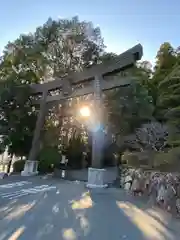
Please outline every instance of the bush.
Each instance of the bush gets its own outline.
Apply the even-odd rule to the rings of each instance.
[[[112,145],[108,145],[104,147],[103,152],[103,163],[104,167],[111,167],[116,166],[117,162],[116,156],[118,151],[116,150],[118,150],[116,145],[114,144],[110,144]]]
[[[58,150],[57,148],[53,147],[46,147],[40,151],[39,158],[38,171],[41,173],[48,173],[53,172],[55,168],[57,168],[60,164],[61,159],[61,155]]]
[[[124,163],[128,163],[126,164],[130,166],[136,167],[140,166],[140,162],[138,157],[136,153],[126,152],[122,155],[121,160],[122,164]]]
[[[25,160],[19,160],[15,162],[14,161],[13,168],[13,172],[17,172],[18,173],[24,170]]]
[[[154,160],[154,167],[160,169],[158,170],[166,171],[166,170],[170,171],[170,170],[174,171],[178,171],[180,167],[180,148],[178,147],[176,148],[171,149],[167,152],[160,152],[155,155]]]
[[[70,140],[69,143],[69,144],[66,150],[66,155],[68,159],[68,167],[72,169],[81,169],[83,165],[83,158],[84,144],[81,136],[80,135],[76,136],[75,137],[75,133]]]

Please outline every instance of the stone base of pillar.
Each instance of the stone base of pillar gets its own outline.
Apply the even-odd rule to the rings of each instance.
[[[24,169],[21,173],[21,176],[33,176],[38,175],[38,171],[37,170],[38,166],[38,162],[36,161],[32,161],[28,160],[25,162]]]
[[[89,168],[88,169],[88,180],[87,187],[90,188],[106,188],[108,185],[104,183],[104,179],[105,171],[107,170],[103,169]]]

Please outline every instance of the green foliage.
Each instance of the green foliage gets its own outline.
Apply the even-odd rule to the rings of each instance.
[[[4,137],[2,135],[0,138],[0,154],[4,153],[6,149],[6,146],[4,141]]]
[[[13,168],[13,172],[18,173],[19,173],[24,170],[25,160],[19,160],[15,162],[14,161]]]
[[[74,17],[71,19],[62,19],[55,21],[50,19],[42,26],[38,27],[34,33],[19,36],[14,42],[9,42],[5,48],[0,63],[0,115],[0,135],[3,135],[3,145],[8,146],[9,152],[19,156],[28,155],[30,149],[37,115],[36,110],[32,107],[30,93],[27,84],[44,82],[53,78],[67,75],[72,71],[76,71],[80,70],[84,67],[88,67],[102,60],[100,58],[104,50],[104,45],[100,30],[99,28],[94,28],[91,22],[79,21],[78,17]],[[57,132],[61,136],[61,129],[59,128]],[[22,86],[22,88],[17,88],[17,86]],[[52,142],[51,138],[48,142]]]
[[[24,88],[18,88],[14,82],[7,82],[1,85],[0,94],[0,110],[1,114],[0,123],[0,133],[3,137],[2,138],[2,145],[8,146],[8,150],[10,154],[14,154],[18,156],[27,156],[29,152],[31,145],[36,119],[36,112],[33,112],[32,109],[29,97],[30,92],[28,86]]]
[[[39,154],[39,160],[38,171],[41,173],[46,173],[53,172],[54,169],[60,165],[61,158],[61,154],[59,152],[57,148],[50,147],[46,147],[41,150]]]
[[[106,167],[116,166],[118,163],[118,155],[119,149],[117,145],[115,144],[106,144],[103,149],[103,157],[102,162],[103,160],[103,166]]]
[[[154,86],[154,92],[156,92],[156,118],[163,121],[167,121],[167,115],[166,115],[169,110],[170,109],[179,104],[177,101],[178,100],[178,96],[176,95],[178,91],[179,81],[177,77],[175,78],[177,72],[178,56],[175,49],[170,45],[172,44],[165,42],[167,43],[165,43],[161,45],[156,57],[156,61],[155,70],[153,74],[152,81],[151,81]]]
[[[158,153],[156,153],[154,157],[154,167],[156,167],[169,163],[171,160],[172,162],[172,156],[173,158],[175,157],[173,154],[173,157],[170,153],[160,152]]]
[[[68,161],[68,167],[73,169],[77,169],[82,168],[83,154],[83,153],[85,149],[85,145],[81,135],[75,133],[74,133],[69,141],[69,142],[68,146],[66,150],[66,154]]]
[[[148,94],[148,92],[146,88],[145,88],[137,82],[133,82],[130,87],[123,88],[116,90],[110,91],[112,92],[107,93],[105,101],[106,105],[106,108],[108,112],[108,120],[111,127],[115,129],[115,134],[119,133],[123,135],[129,134],[129,133],[133,132],[135,128],[140,126],[140,124],[150,119],[151,119],[153,110],[152,98]],[[146,111],[146,115],[144,114]]]
[[[55,77],[65,76],[74,71],[78,71],[85,67],[89,67],[97,63],[106,62],[116,57],[115,53],[105,53],[105,48],[102,36],[99,28],[94,28],[91,22],[80,21],[77,16],[70,19],[61,19],[56,21],[49,18],[47,22],[42,26],[38,27],[34,33],[19,36],[15,41],[7,44],[0,62],[0,134],[2,137],[0,148],[1,153],[7,146],[10,154],[14,154],[18,156],[27,156],[31,147],[32,138],[37,116],[37,111],[32,105],[32,97],[30,97],[30,90],[27,84],[45,82]],[[139,63],[128,72],[137,78],[130,87],[113,90],[106,93],[105,100],[105,112],[107,112],[107,121],[104,121],[111,133],[119,134],[120,136],[134,133],[136,129],[153,118],[164,123],[169,125],[173,129],[169,135],[169,142],[172,147],[179,146],[180,142],[180,73],[179,69],[180,63],[180,51],[173,48],[170,43],[165,42],[160,47],[157,53],[155,66],[153,72],[151,65],[146,61]],[[64,143],[68,144],[67,153],[70,167],[80,168],[82,165],[82,153],[84,150],[84,143],[80,135],[76,136],[72,134],[72,127],[69,118],[64,125],[64,120],[60,120],[58,111],[53,110],[47,117],[43,133],[43,146],[47,148],[40,152],[40,168],[43,171],[52,171],[51,163],[60,157],[58,151],[51,150],[58,147],[60,139]],[[52,159],[48,154],[53,153]],[[72,100],[73,105],[77,100]],[[68,142],[69,135],[71,135],[70,141]]]
[[[157,168],[161,170],[162,171],[177,171],[178,173],[180,166],[180,149],[179,147],[175,147],[166,152],[162,153],[156,153],[154,157],[154,168]]]
[[[137,167],[141,166],[140,165],[140,162],[138,157],[136,153],[127,152],[123,152],[125,153],[121,156],[121,159],[122,163],[127,163],[128,166]]]
[[[156,59],[156,63],[155,67],[156,75],[161,74],[162,76],[162,70],[164,70],[163,73],[164,74],[170,73],[169,72],[169,70],[171,70],[176,63],[177,62],[177,58],[175,50],[171,45],[169,42],[164,42],[160,47],[160,48],[157,53]],[[164,76],[165,77],[167,75],[164,75]]]

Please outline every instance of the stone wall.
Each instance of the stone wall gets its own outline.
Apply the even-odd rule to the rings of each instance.
[[[133,193],[135,195],[143,195],[147,197],[153,204],[164,207],[162,208],[177,214],[180,214],[180,173],[172,173],[152,171],[144,171],[141,169],[130,169],[126,168],[128,169],[123,169],[122,172],[120,180],[120,186],[128,191]]]

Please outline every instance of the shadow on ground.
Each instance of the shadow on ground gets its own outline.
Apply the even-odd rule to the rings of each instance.
[[[45,193],[38,200],[30,199],[26,196],[19,203],[19,200],[8,203],[5,207],[0,209],[0,240],[44,240],[48,239],[59,240],[69,240],[82,239],[93,240],[98,239],[107,240],[111,239],[116,240],[122,239],[133,240],[158,240],[163,239],[174,240],[179,239],[178,235],[178,231],[175,227],[177,223],[173,222],[171,218],[156,210],[151,208],[128,195],[123,191],[112,189],[107,189],[99,191],[95,190],[88,191],[83,184],[67,183],[61,183],[56,191]]]

